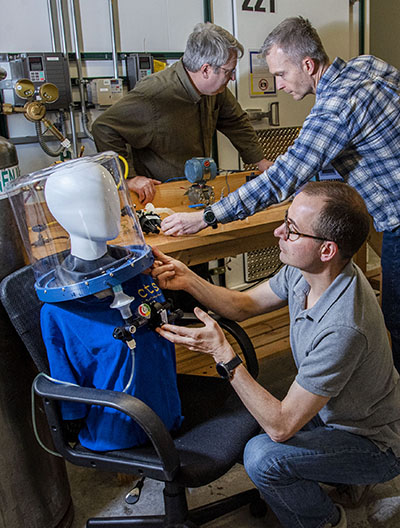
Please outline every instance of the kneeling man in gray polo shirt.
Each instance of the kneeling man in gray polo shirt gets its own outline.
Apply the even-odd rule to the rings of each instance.
[[[156,261],[152,272],[162,288],[186,290],[211,310],[225,317],[239,321],[289,305],[290,318],[290,342],[298,373],[285,398],[280,402],[251,377],[227,341],[220,327],[208,314],[196,307],[195,313],[204,326],[199,329],[165,325],[157,331],[172,342],[213,356],[219,373],[228,379],[248,410],[258,421],[264,432],[247,443],[244,455],[244,464],[247,472],[285,528],[347,527],[345,510],[331,499],[319,482],[355,485],[368,485],[389,480],[400,474],[400,378],[393,365],[392,355],[382,313],[374,292],[362,272],[351,259],[365,241],[369,232],[370,218],[363,200],[354,188],[340,182],[308,182],[289,206],[283,223],[274,231],[279,240],[280,258],[285,266],[273,278],[248,291],[241,292],[215,286],[196,275],[180,262],[154,249]]]

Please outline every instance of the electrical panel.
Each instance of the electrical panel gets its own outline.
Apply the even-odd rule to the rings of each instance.
[[[88,98],[88,102],[100,106],[109,106],[120,100],[123,96],[123,84],[122,79],[92,79],[87,87]]]
[[[7,72],[7,78],[0,82],[0,87],[3,91],[3,99],[5,103],[9,103],[15,106],[24,106],[26,100],[19,97],[14,90],[15,81],[22,79],[28,79],[33,82],[35,89],[39,89],[44,83],[52,83],[57,86],[59,93],[59,99],[51,104],[51,108],[55,110],[60,109],[67,109],[72,100],[71,85],[67,58],[62,53],[50,52],[45,52],[41,53],[0,53],[0,67],[4,68]]]
[[[244,272],[244,279],[246,283],[251,283],[251,282],[269,277],[275,273],[281,265],[281,262],[279,258],[280,252],[279,244],[248,252],[243,254]]]
[[[282,264],[279,257],[280,253],[279,244],[274,245],[240,254],[233,257],[225,258],[225,284],[227,288],[237,290],[247,289],[253,283],[270,277],[276,273]]]
[[[126,55],[126,71],[127,73],[129,90],[133,89],[137,82],[154,72],[154,63],[152,55],[148,53],[134,53]]]

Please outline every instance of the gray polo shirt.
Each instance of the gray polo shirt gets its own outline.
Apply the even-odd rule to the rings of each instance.
[[[293,355],[298,369],[296,382],[310,393],[331,398],[319,414],[325,424],[367,437],[384,450],[390,447],[400,457],[400,378],[393,366],[392,354],[382,313],[373,291],[363,273],[354,263],[350,262],[311,309],[304,309],[309,286],[299,269],[286,266],[270,280],[270,285],[276,296],[288,301],[290,317],[290,338]]]

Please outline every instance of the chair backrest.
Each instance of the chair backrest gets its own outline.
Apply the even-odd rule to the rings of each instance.
[[[34,284],[35,280],[33,270],[31,266],[27,266],[12,273],[3,279],[0,285],[0,298],[10,320],[27,349],[36,365],[39,371],[49,373],[49,368],[45,346],[42,338],[40,324],[40,311],[42,303],[38,298],[35,291]]]

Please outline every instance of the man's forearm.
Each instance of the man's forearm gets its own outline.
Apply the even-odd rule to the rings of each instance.
[[[200,303],[216,313],[231,320],[240,321],[244,320],[253,315],[252,304],[244,293],[217,286],[212,284],[191,271],[189,280],[187,282],[187,287],[184,289],[193,296]]]
[[[242,366],[236,369],[231,384],[243,403],[265,432],[275,441],[284,441],[293,434],[291,430],[288,436],[287,428],[282,411],[282,402],[277,399],[254,380],[245,368]]]
[[[283,442],[289,439],[316,415],[328,402],[330,398],[315,395],[304,389],[294,381],[282,402],[276,398],[265,388],[255,381],[242,364],[235,371],[231,384],[245,406],[272,440],[276,442]]]

